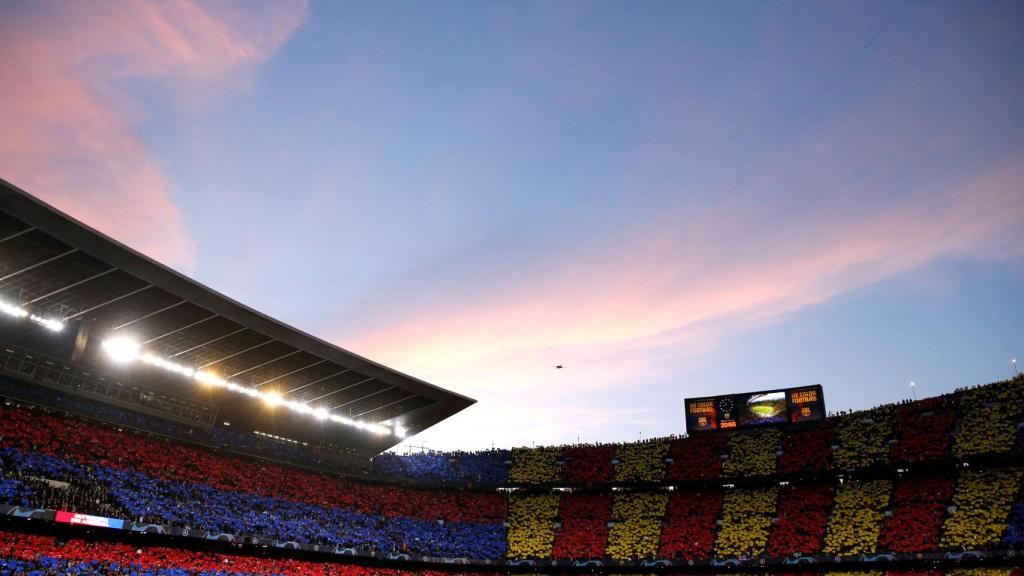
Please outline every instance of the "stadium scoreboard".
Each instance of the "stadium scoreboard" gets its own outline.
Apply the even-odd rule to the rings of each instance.
[[[825,417],[825,411],[822,387],[818,385],[699,398],[689,398],[685,400],[685,409],[687,434],[725,429],[750,428],[763,426],[821,420]]]

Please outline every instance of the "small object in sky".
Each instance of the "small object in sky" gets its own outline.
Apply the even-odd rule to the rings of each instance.
[[[562,369],[566,367],[563,365],[555,365],[554,367],[557,369]]]

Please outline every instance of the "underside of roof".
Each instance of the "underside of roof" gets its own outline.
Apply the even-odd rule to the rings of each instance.
[[[225,390],[205,388],[183,375],[145,364],[117,365],[105,357],[100,342],[116,337],[130,338],[150,354],[250,387],[280,394],[283,398],[366,423],[398,424],[414,434],[474,404],[474,400],[432,385],[373,362],[268,317],[206,287],[109,238],[45,204],[7,182],[0,179],[0,299],[41,317],[61,319],[67,326],[57,334],[38,324],[9,316],[0,317],[0,338],[8,354],[32,352],[72,366],[68,370],[93,369],[93,376],[174,402],[190,404],[205,415],[206,424],[225,421],[237,426],[302,441],[325,442],[363,452],[377,453],[401,441],[393,434],[379,434],[275,408],[252,398]]]

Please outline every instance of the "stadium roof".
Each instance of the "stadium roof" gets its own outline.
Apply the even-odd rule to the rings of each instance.
[[[102,351],[101,341],[126,336],[160,357],[259,390],[276,392],[286,401],[298,402],[361,422],[399,424],[412,435],[476,403],[472,399],[421,381],[352,353],[271,318],[225,296],[125,246],[49,206],[7,182],[0,179],[0,300],[21,307],[41,318],[60,318],[67,328],[55,334],[38,323],[0,317],[0,339],[11,348],[29,349],[106,373],[149,391],[177,397],[211,408],[219,421],[302,441],[325,441],[362,451],[379,452],[401,441],[395,434],[379,434],[272,407],[255,398],[203,386],[180,374],[141,363],[121,367],[111,362]]]

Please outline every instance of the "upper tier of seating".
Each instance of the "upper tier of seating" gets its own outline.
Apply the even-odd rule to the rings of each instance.
[[[1014,400],[1024,396],[1024,377],[979,387],[932,398],[832,416],[821,422],[749,431],[708,433],[685,437],[658,438],[637,443],[528,448],[474,452],[381,454],[363,469],[343,468],[321,447],[299,445],[222,426],[209,429],[192,428],[80,398],[62,396],[47,389],[0,378],[0,394],[49,405],[131,427],[154,431],[164,436],[289,463],[420,485],[473,486],[545,485],[564,486],[670,482],[789,475],[991,455],[1024,449],[1024,404]]]
[[[568,486],[727,479],[800,474],[830,470],[841,471],[937,460],[962,459],[985,455],[995,455],[1024,449],[1024,383],[1024,378],[1019,378],[931,398],[831,416],[822,422],[799,424],[781,428],[696,434],[689,437],[658,438],[637,443],[526,448],[469,453],[382,454],[373,460],[373,469],[378,475],[420,482],[440,481],[446,484]],[[485,457],[494,468],[486,475],[466,462],[476,463]]]

